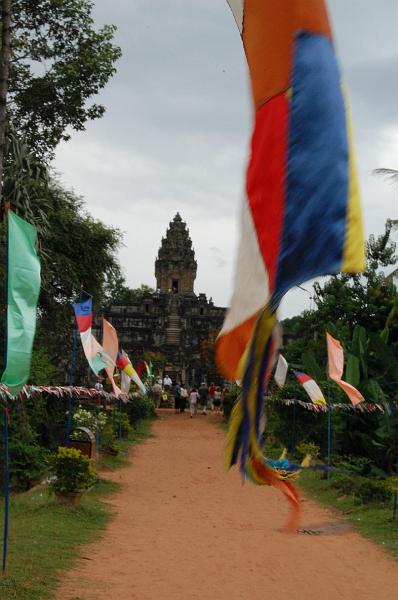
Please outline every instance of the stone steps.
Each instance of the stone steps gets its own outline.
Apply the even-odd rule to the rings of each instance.
[[[178,345],[180,342],[181,331],[179,314],[170,314],[168,321],[168,326],[166,330],[166,343],[170,345]]]

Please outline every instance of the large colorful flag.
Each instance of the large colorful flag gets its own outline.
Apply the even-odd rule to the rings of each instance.
[[[138,375],[131,362],[127,354],[123,351],[119,352],[117,357],[116,366],[123,372],[132,380],[135,382],[142,394],[146,394],[146,388]]]
[[[329,376],[346,394],[354,406],[365,400],[361,393],[349,383],[342,380],[344,368],[344,352],[342,347],[340,341],[336,339],[327,332],[326,333],[328,356],[328,368]]]
[[[243,380],[242,405],[235,411],[230,430],[237,440],[228,458],[233,465],[239,454],[242,473],[262,462],[262,449],[259,444],[258,424],[264,398],[263,379],[271,355],[269,342],[276,319],[276,310],[284,294],[291,288],[317,276],[340,272],[358,272],[364,269],[364,246],[358,191],[349,125],[326,7],[324,0],[229,0],[230,5],[241,34],[249,68],[255,114],[250,156],[242,208],[241,231],[232,301],[217,342],[216,355],[220,370],[227,378]],[[262,464],[261,477],[267,467]],[[297,509],[297,498],[291,501]]]
[[[92,333],[92,322],[93,318],[92,303],[92,299],[91,297],[86,300],[76,303],[73,306],[83,349],[88,362],[93,372],[97,375],[104,369],[112,366],[112,359],[107,355],[102,347],[95,338]]]
[[[274,379],[279,388],[283,388],[285,384],[288,370],[288,364],[285,358],[280,354],[279,355],[276,370],[274,375]]]
[[[302,385],[311,400],[315,404],[322,405],[326,405],[326,401],[322,392],[318,385],[311,377],[304,373],[297,371],[293,371],[297,379]]]
[[[8,211],[8,260],[7,271],[8,275],[7,284],[7,326],[6,330],[7,342],[6,367],[3,373],[1,381],[7,385],[11,394],[17,395],[29,378],[33,343],[35,334],[37,306],[41,283],[40,274],[40,262],[36,250],[37,231],[35,227],[11,211]]]
[[[126,397],[129,393],[130,389],[131,379],[125,372],[126,371],[122,371],[121,374],[121,384],[120,382],[121,392],[124,397]]]
[[[136,370],[140,378],[145,368],[145,370],[148,378],[152,378],[152,372],[150,366],[144,359],[140,359],[137,364],[136,366]]]
[[[341,271],[358,272],[364,269],[364,246],[358,189],[348,121],[327,11],[324,0],[230,0],[230,5],[241,32],[250,72],[255,113],[255,120],[242,209],[241,234],[236,270],[234,295],[217,346],[218,364],[223,373],[231,379],[236,379],[239,363],[250,339],[259,313],[268,305],[274,311],[284,294],[293,287],[317,276]]]
[[[118,337],[115,329],[110,322],[103,318],[103,334],[102,345],[106,355],[110,357],[112,361],[111,365],[106,367],[106,372],[111,383],[114,394],[118,398],[121,392],[120,388],[116,384],[113,377],[116,365],[116,361],[119,347]]]

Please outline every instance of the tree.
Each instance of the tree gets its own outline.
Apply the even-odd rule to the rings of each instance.
[[[387,220],[384,233],[377,237],[371,235],[366,245],[367,266],[364,273],[352,275],[343,273],[334,276],[322,286],[318,283],[314,284],[314,298],[317,309],[313,316],[315,326],[320,327],[324,326],[329,322],[333,322],[342,333],[344,337],[351,339],[355,325],[361,325],[369,331],[379,332],[383,329],[397,295],[396,289],[392,282],[386,276],[383,269],[397,263],[396,244],[391,240],[394,227],[393,221]],[[395,323],[393,327],[395,336],[398,332]]]
[[[84,130],[86,121],[101,117],[105,109],[103,105],[89,102],[106,84],[115,71],[114,63],[121,55],[121,49],[112,43],[116,27],[107,24],[97,31],[93,27],[92,9],[94,4],[92,0],[14,0],[12,24],[12,58],[9,87],[9,117],[20,134],[24,136],[30,148],[37,156],[50,158],[59,141],[69,139],[68,129]]]
[[[11,55],[11,42],[10,38],[11,28],[11,0],[3,0],[1,14],[1,45],[0,68],[0,206],[2,203],[2,189],[4,162],[5,141],[6,119],[6,115],[9,75]]]
[[[381,403],[388,407],[390,401],[397,399],[396,386],[398,379],[398,324],[396,319],[397,291],[390,278],[385,276],[384,269],[397,263],[396,244],[391,240],[395,222],[388,220],[383,234],[379,236],[370,236],[366,246],[367,264],[364,274],[340,274],[333,276],[323,285],[316,283],[314,287],[316,308],[286,322],[285,332],[288,341],[284,354],[290,364],[304,370],[314,377],[332,402],[348,401],[336,384],[327,381],[327,353],[324,331],[328,331],[342,342],[347,360],[345,379],[360,390],[368,402]],[[354,413],[348,418],[344,412],[337,412],[333,415],[334,447],[336,452],[370,457],[376,467],[392,471],[397,455],[398,416],[393,413],[389,415],[378,413],[373,415]],[[297,412],[298,429],[300,435],[319,436],[319,444],[325,439],[324,432],[315,426],[313,433],[308,428],[308,417]],[[292,429],[288,413],[276,409],[275,422],[278,432]],[[290,381],[288,386],[281,392],[274,392],[276,396],[300,398],[300,390],[296,382]]]
[[[12,209],[23,218],[35,225],[39,234],[39,242],[50,226],[47,215],[54,208],[49,188],[51,178],[47,166],[31,153],[25,141],[18,136],[13,126],[9,125],[7,132],[5,150],[6,159],[4,166],[3,193],[5,201],[11,204]]]
[[[72,304],[77,298],[81,287],[94,298],[94,311],[99,312],[115,283],[120,277],[120,268],[116,253],[121,243],[121,234],[119,230],[108,226],[84,213],[84,202],[72,192],[64,190],[59,183],[52,181],[50,191],[54,209],[47,213],[49,229],[42,241],[42,287],[39,301],[41,332],[37,339],[38,344],[43,342],[50,356],[59,365],[69,361],[70,354],[71,336],[74,320]],[[65,339],[65,331],[69,332]]]
[[[108,226],[93,218],[84,211],[84,202],[72,192],[64,189],[55,178],[44,172],[42,180],[30,179],[23,168],[17,172],[25,182],[26,188],[21,184],[21,189],[32,190],[29,202],[25,203],[21,194],[21,203],[14,208],[21,216],[26,217],[38,227],[39,235],[39,253],[41,261],[42,283],[38,307],[38,320],[39,326],[35,342],[36,351],[43,349],[57,369],[58,380],[64,382],[65,369],[69,362],[74,319],[72,304],[77,297],[82,284],[87,292],[93,296],[96,310],[100,309],[104,304],[115,284],[121,277],[119,262],[116,254],[121,242],[121,234],[119,230]],[[3,260],[0,264],[0,289],[3,282]],[[31,157],[27,153],[26,164],[33,165],[29,161]],[[0,340],[4,332],[1,326]]]
[[[107,298],[107,306],[110,306],[112,304],[130,304],[138,302],[146,295],[155,293],[155,290],[146,284],[141,284],[140,288],[130,288],[125,285],[125,279],[121,276],[116,282],[109,295]]]

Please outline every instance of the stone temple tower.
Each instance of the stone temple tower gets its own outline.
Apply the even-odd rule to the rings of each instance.
[[[161,292],[174,292],[175,294],[190,295],[194,295],[194,283],[196,278],[197,268],[197,263],[188,230],[179,213],[178,212],[170,223],[166,233],[166,237],[163,237],[155,264],[155,275],[157,283],[157,289]]]
[[[178,212],[170,223],[160,245],[155,264],[155,272],[157,288],[156,292],[147,291],[135,300],[112,305],[107,312],[107,316],[118,332],[121,345],[130,355],[133,361],[137,361],[149,352],[164,358],[163,372],[155,375],[169,374],[173,381],[181,381],[191,385],[198,385],[203,381],[222,381],[216,372],[212,355],[212,347],[223,322],[225,312],[224,308],[215,306],[211,298],[208,300],[205,293],[195,293],[194,287],[197,271],[197,264],[188,229]]]

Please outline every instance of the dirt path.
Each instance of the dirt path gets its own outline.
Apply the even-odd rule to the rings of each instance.
[[[225,474],[222,467],[223,432],[215,424],[216,416],[190,418],[186,415],[163,414],[153,427],[155,436],[133,450],[131,466],[114,474],[114,479],[121,483],[121,490],[112,497],[111,502],[115,513],[102,541],[85,548],[83,554],[93,560],[81,560],[76,569],[66,575],[56,600],[245,600],[389,600],[398,597],[398,563],[353,532],[332,536],[287,535],[279,531],[286,519],[287,503],[277,490],[247,484],[242,486],[237,471]],[[332,514],[310,502],[304,502],[304,524],[318,524],[333,520]]]

